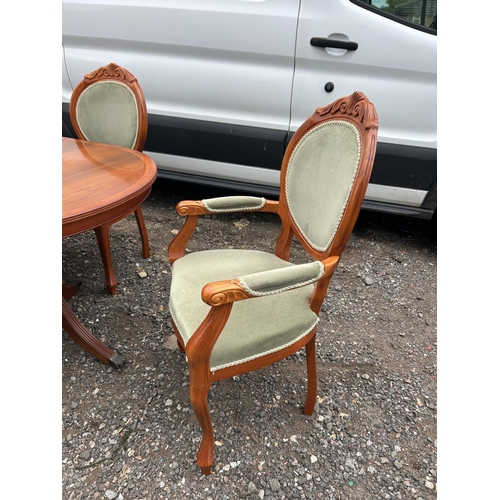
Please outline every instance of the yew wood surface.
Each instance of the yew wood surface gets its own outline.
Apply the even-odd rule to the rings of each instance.
[[[63,137],[62,142],[62,221],[63,237],[78,234],[105,224],[110,224],[133,212],[148,196],[157,174],[156,166],[152,159],[140,152],[123,147]]]
[[[114,290],[116,283],[111,263],[107,233],[111,224],[123,218],[136,210],[149,194],[157,173],[156,165],[148,156],[134,150],[118,146],[62,137],[62,238],[81,233],[93,229],[107,234],[98,241],[107,248],[100,248],[106,275],[106,285]],[[78,285],[63,285],[62,300],[62,325],[67,334],[84,349],[101,361],[120,367],[124,361],[122,356],[108,347],[96,338],[84,327],[70,308],[66,301],[78,291]]]

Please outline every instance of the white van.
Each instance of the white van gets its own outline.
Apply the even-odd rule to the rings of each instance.
[[[356,90],[362,91],[376,105],[380,125],[376,160],[363,208],[431,219],[437,207],[437,27],[436,22],[437,0],[71,0],[62,0],[62,100],[63,136],[74,136],[69,117],[69,103],[72,90],[86,74],[111,62],[121,65],[136,76],[146,96],[149,119],[148,135],[144,151],[156,161],[159,177],[219,186],[268,196],[277,195],[279,186],[279,170],[286,145],[297,128],[314,110]]]

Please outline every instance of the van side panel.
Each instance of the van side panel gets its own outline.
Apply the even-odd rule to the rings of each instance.
[[[137,77],[143,89],[149,114],[287,131],[289,127],[291,91],[299,0],[232,1],[222,0],[155,0],[111,0],[104,2],[96,0],[63,0],[62,34],[68,71],[73,87],[88,73],[100,66],[113,62],[125,67]]]

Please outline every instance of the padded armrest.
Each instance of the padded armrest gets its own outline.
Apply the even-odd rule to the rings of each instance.
[[[178,203],[176,207],[177,213],[182,216],[195,216],[219,213],[254,211],[271,212],[278,213],[279,201],[269,200],[264,198],[248,196],[228,196],[201,200],[185,200]]]
[[[171,242],[169,246],[168,253],[171,265],[178,259],[184,256],[187,242],[193,233],[196,227],[198,216],[220,213],[243,212],[266,212],[279,214],[280,201],[268,200],[264,198],[249,196],[229,196],[208,199],[204,200],[187,200],[181,201],[177,204],[176,209],[177,213],[181,216],[186,217],[185,223],[181,229]]]
[[[315,262],[293,266],[265,271],[248,275],[238,278],[239,283],[251,296],[262,296],[274,294],[311,284],[321,278],[324,274],[324,268],[322,262],[316,261]]]
[[[249,196],[228,196],[224,197],[221,197],[202,200],[203,205],[210,213],[233,212],[253,210],[258,210],[264,207],[266,202],[265,198]]]
[[[271,270],[256,273],[233,279],[209,283],[202,288],[202,300],[209,305],[214,306],[219,306],[241,300],[275,294],[301,287],[311,284],[317,281],[325,275],[325,269],[321,261],[315,261],[315,262]]]

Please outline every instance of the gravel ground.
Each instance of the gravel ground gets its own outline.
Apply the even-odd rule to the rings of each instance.
[[[174,340],[168,312],[170,273],[167,250],[173,232],[181,227],[182,219],[173,210],[177,201],[222,195],[221,191],[158,180],[143,208],[152,250],[150,259],[142,259],[139,232],[133,216],[114,225],[111,231],[112,256],[118,284],[116,296],[109,296],[104,286],[102,267],[94,234],[89,233],[62,240],[63,283],[82,281],[80,292],[68,302],[87,329],[125,357],[125,367],[116,369],[93,358],[62,332],[62,499],[222,499],[252,498],[287,499],[434,499],[437,495],[437,453],[436,228],[433,222],[362,212],[333,279],[320,316],[317,338],[318,396],[314,414],[309,417],[302,413],[306,392],[305,354],[301,352],[273,366],[212,385],[209,401],[216,439],[213,475],[202,476],[195,459],[201,432],[189,402],[187,365]],[[190,251],[229,245],[272,250],[279,231],[279,219],[273,214],[213,215],[202,220],[189,246]],[[304,259],[295,246],[291,260]]]

